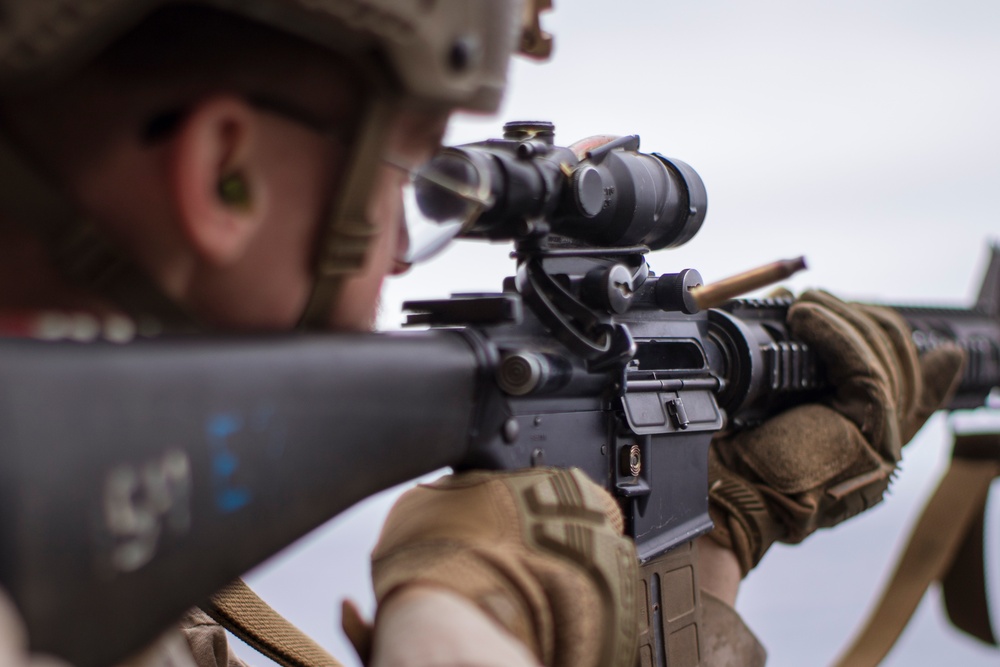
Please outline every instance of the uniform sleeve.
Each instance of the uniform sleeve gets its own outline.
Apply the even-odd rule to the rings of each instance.
[[[236,656],[230,649],[224,629],[215,621],[199,609],[194,608],[188,611],[181,621],[181,630],[189,645],[196,667],[248,667],[246,663]]]

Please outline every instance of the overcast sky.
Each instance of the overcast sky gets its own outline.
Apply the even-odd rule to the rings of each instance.
[[[692,267],[710,281],[775,259],[806,255],[811,269],[788,283],[793,290],[819,285],[843,296],[893,302],[969,303],[977,290],[989,239],[1000,239],[1000,3],[990,1],[760,0],[753,2],[694,0],[558,0],[545,22],[558,41],[555,59],[544,66],[520,61],[513,69],[511,91],[498,118],[460,118],[448,137],[453,144],[499,136],[503,120],[542,119],[554,121],[561,146],[595,133],[640,134],[644,151],[656,151],[688,161],[703,177],[709,193],[708,217],[699,236],[682,248],[653,254],[649,261],[659,273]],[[770,667],[826,665],[860,621],[920,505],[943,469],[949,438],[942,415],[908,448],[901,477],[886,503],[843,527],[813,537],[798,548],[775,548],[745,583],[738,606],[770,650]],[[349,595],[371,610],[366,558],[392,494],[371,500],[333,522],[249,578],[266,598],[351,665],[357,664],[339,636],[339,599]],[[505,247],[463,243],[387,287],[381,325],[398,327],[402,299],[443,296],[453,291],[497,290],[512,267]],[[1000,657],[951,632],[942,622],[937,599],[931,595],[886,665],[996,665]],[[998,594],[997,507],[991,508],[992,590]]]

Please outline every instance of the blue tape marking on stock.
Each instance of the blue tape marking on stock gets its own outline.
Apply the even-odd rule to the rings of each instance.
[[[209,433],[213,440],[221,440],[224,447],[224,440],[229,436],[240,431],[242,427],[240,420],[233,416],[228,414],[219,414],[211,418],[208,427]]]
[[[249,492],[245,489],[234,489],[230,488],[221,490],[216,493],[216,505],[223,513],[231,513],[236,511],[247,505],[250,501],[251,497]]]
[[[227,452],[218,452],[213,457],[213,473],[216,478],[226,479],[232,476],[238,466],[238,461],[235,456]]]
[[[228,446],[230,437],[243,431],[243,421],[232,414],[218,414],[211,417],[207,425],[207,433],[212,452],[212,463],[213,483],[215,487],[215,500],[217,508],[224,513],[235,512],[249,504],[252,496],[248,489],[235,486],[232,479],[239,467],[239,456]]]

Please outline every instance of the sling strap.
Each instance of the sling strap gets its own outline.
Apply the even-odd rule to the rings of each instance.
[[[210,602],[203,606],[203,611],[236,636],[266,657],[285,667],[344,667],[320,646],[272,608],[251,590],[241,579],[237,579],[211,597]]]
[[[983,553],[983,537],[985,506],[992,479],[1000,476],[1000,433],[989,434],[957,435],[949,468],[924,510],[877,607],[845,653],[835,663],[836,667],[864,667],[878,665],[891,649],[904,629],[929,586],[934,582],[942,582],[946,611],[952,623],[961,630],[993,646],[998,646],[993,634],[986,595]]]

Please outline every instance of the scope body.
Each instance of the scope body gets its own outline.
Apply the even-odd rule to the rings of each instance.
[[[563,244],[602,247],[644,246],[655,249],[681,246],[695,236],[706,215],[707,199],[703,182],[692,168],[679,160],[639,152],[639,137],[602,138],[603,143],[594,142],[566,147],[554,146],[551,124],[507,124],[505,137],[446,149],[434,157],[427,171],[440,176],[425,180],[417,198],[427,218],[449,220],[462,205],[451,192],[438,186],[443,182],[457,184],[456,189],[474,192],[484,206],[462,231],[460,237],[524,242],[554,236]],[[529,139],[524,139],[525,127],[533,128]]]

